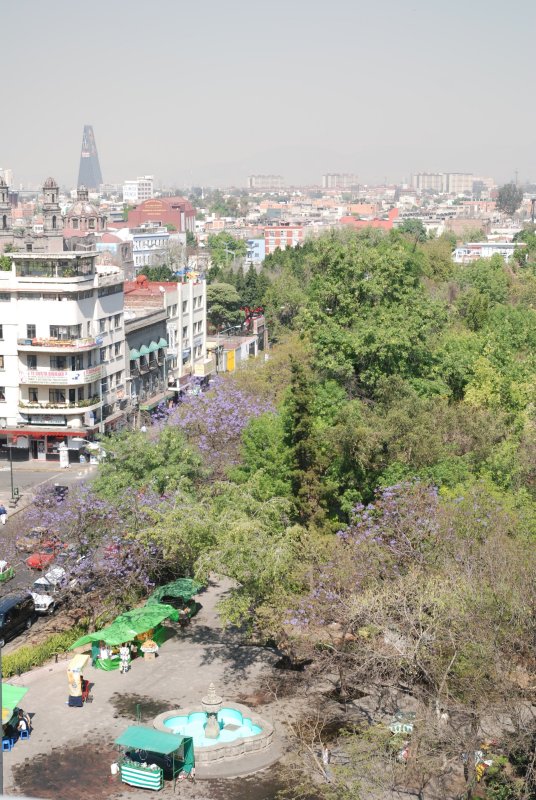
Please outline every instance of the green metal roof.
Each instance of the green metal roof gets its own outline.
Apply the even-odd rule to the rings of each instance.
[[[115,744],[125,747],[135,749],[140,749],[159,754],[168,755],[176,751],[183,743],[184,737],[174,734],[161,732],[147,726],[136,725],[128,727],[124,733],[115,740]]]
[[[1,692],[2,694],[2,708],[6,708],[12,710],[18,706],[20,701],[29,690],[28,688],[17,686],[2,682]]]
[[[148,347],[148,348],[149,353],[156,352],[154,351],[158,350],[158,345],[153,339]]]
[[[142,345],[139,351],[141,356],[149,355],[150,353],[149,349],[146,345]]]
[[[131,349],[130,352],[130,360],[134,360],[139,358],[141,356],[140,355],[139,351],[135,349]]]
[[[161,337],[158,343],[158,348],[166,348],[168,347],[168,343],[166,339],[162,337]]]
[[[159,396],[159,399],[154,400],[150,402],[140,405],[140,410],[145,411],[150,411],[157,407],[161,403],[168,399],[173,398],[175,394],[175,390],[166,393],[162,396]]]

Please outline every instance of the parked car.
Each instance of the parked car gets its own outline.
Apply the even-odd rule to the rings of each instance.
[[[45,537],[50,537],[50,534],[46,527],[39,526],[32,529],[24,535],[17,538],[16,541],[15,546],[18,551],[30,553],[35,550]]]
[[[0,598],[0,648],[4,645],[6,641],[12,638],[25,629],[30,629],[35,619],[35,605],[31,594],[27,592],[16,592]]]
[[[37,579],[33,584],[31,588],[31,593],[34,601],[36,613],[41,615],[46,614],[50,615],[53,614],[60,600],[66,579],[66,571],[61,567],[55,566],[44,575]]]
[[[62,543],[55,540],[50,540],[43,543],[36,552],[32,553],[26,560],[25,562],[30,569],[42,570],[52,564],[56,557],[65,547]]]

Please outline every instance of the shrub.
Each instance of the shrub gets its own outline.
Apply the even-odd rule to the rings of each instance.
[[[19,675],[43,664],[57,653],[66,652],[77,639],[85,633],[85,628],[78,626],[69,631],[55,634],[39,645],[26,645],[19,648],[14,652],[2,658],[2,669],[4,678],[8,678],[14,675]]]

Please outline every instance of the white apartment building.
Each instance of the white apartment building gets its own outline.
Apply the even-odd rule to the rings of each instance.
[[[130,204],[137,204],[154,197],[154,176],[142,176],[132,180],[128,180],[123,183],[123,202]]]
[[[449,172],[445,173],[417,173],[412,176],[412,187],[420,191],[431,191],[435,193],[459,194],[472,193],[475,176],[471,173],[456,173]]]
[[[485,242],[477,242],[465,243],[454,250],[453,259],[454,263],[468,264],[481,258],[490,258],[495,255],[500,255],[507,264],[512,257],[516,249],[527,246],[522,242],[497,242],[487,241]]]
[[[168,384],[180,390],[185,389],[194,377],[205,378],[215,371],[215,360],[211,355],[207,357],[206,340],[207,335],[206,322],[206,282],[202,280],[182,283],[149,281],[140,274],[136,280],[125,285],[125,312],[129,314],[134,313],[141,319],[144,311],[148,315],[158,309],[166,309],[166,339],[167,351],[166,368]],[[140,349],[136,347],[130,354],[130,371],[135,373],[140,369],[145,369],[146,365],[138,355]],[[150,348],[150,342],[145,344]]]
[[[123,272],[115,267],[96,267],[96,252],[31,253],[11,253],[12,266],[10,271],[0,271],[0,448],[16,447],[19,458],[58,459],[60,446],[64,444],[75,452],[74,439],[80,441],[94,433],[112,430],[121,420],[125,403],[125,343],[123,305]]]
[[[346,189],[357,188],[359,184],[358,177],[357,175],[348,173],[330,173],[322,175],[322,188],[327,190],[334,189]]]
[[[248,190],[279,190],[285,187],[285,183],[284,178],[280,175],[249,175],[247,181]]]

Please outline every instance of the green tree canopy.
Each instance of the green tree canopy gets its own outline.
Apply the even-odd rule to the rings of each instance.
[[[496,204],[499,210],[511,216],[517,211],[521,204],[523,199],[523,190],[514,183],[510,182],[500,187],[498,193]]]
[[[240,309],[240,297],[235,287],[226,283],[212,283],[207,286],[207,316],[212,325],[217,329],[221,329],[240,324],[243,320],[244,316]]]

